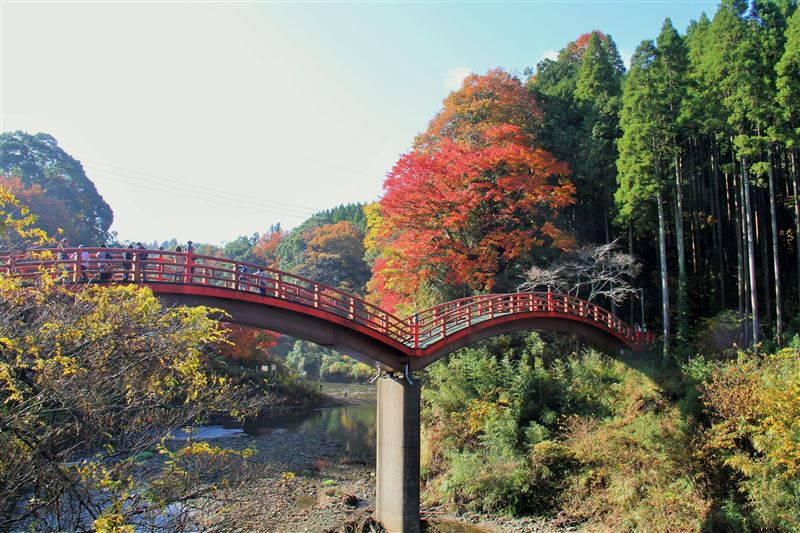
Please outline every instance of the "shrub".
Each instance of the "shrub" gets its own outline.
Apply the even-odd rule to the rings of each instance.
[[[712,474],[745,496],[748,504],[740,509],[748,520],[754,522],[758,529],[792,530],[800,527],[800,350],[790,348],[762,358],[740,353],[738,360],[719,365],[702,389],[702,397],[712,423],[704,435],[700,454],[710,462]]]

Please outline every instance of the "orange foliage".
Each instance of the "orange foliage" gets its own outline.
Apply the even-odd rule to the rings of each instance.
[[[606,41],[606,35],[602,32],[598,30],[593,30],[593,31],[585,33],[579,36],[575,41],[571,42],[566,46],[565,51],[568,55],[578,58],[582,57],[588,45],[590,39],[593,34],[597,35],[601,41]]]
[[[417,138],[417,148],[431,148],[444,138],[476,144],[484,142],[483,134],[487,129],[503,124],[516,126],[529,135],[541,121],[541,114],[538,104],[531,92],[524,87],[518,79],[501,69],[495,69],[482,76],[472,74],[465,79],[461,89],[450,94],[444,101],[442,111],[431,121],[427,130]]]
[[[253,255],[265,263],[268,267],[275,268],[279,268],[279,257],[277,251],[279,245],[284,235],[283,231],[275,230],[262,234],[252,250]]]
[[[228,340],[231,344],[225,344],[221,345],[219,351],[222,356],[226,358],[242,362],[249,362],[262,363],[268,361],[269,357],[269,350],[275,347],[278,343],[278,334],[271,332],[244,327],[231,324],[225,325]]]
[[[574,187],[568,178],[569,172],[567,164],[557,162],[549,153],[533,146],[532,139],[517,126],[505,124],[481,127],[471,142],[442,139],[433,151],[413,151],[401,157],[384,183],[384,196],[380,203],[382,219],[377,231],[383,250],[380,258],[374,262],[371,288],[383,295],[382,303],[388,307],[387,298],[397,302],[411,299],[421,283],[436,280],[477,290],[492,290],[495,275],[505,266],[539,247],[568,248],[573,244],[572,236],[553,225],[560,209],[574,202]]]
[[[364,260],[365,251],[364,246],[364,237],[360,230],[350,221],[341,221],[336,223],[316,227],[307,231],[307,244],[304,264],[301,269],[302,273],[325,284],[336,286],[350,291],[361,292],[370,275],[369,267]]]
[[[15,176],[0,175],[0,185],[10,191],[19,201],[28,206],[32,214],[37,216],[37,225],[51,235],[57,235],[59,231],[70,227],[72,218],[64,202],[53,196],[47,195],[47,191],[37,184],[32,184],[29,188],[23,185],[20,178]]]

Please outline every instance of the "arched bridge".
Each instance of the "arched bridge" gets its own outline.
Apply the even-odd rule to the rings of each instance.
[[[346,292],[297,275],[252,263],[184,252],[119,248],[65,248],[14,253],[3,257],[2,272],[32,279],[48,268],[75,282],[112,283],[135,283],[149,286],[160,298],[170,303],[185,305],[204,305],[224,310],[230,316],[225,318],[238,324],[280,332],[337,349],[366,361],[373,361],[384,370],[420,369],[457,349],[493,335],[531,329],[573,334],[602,349],[639,351],[655,340],[653,335],[637,331],[596,304],[567,295],[544,292],[481,295],[444,303],[402,318]]]
[[[404,379],[386,375],[378,381],[377,412],[376,516],[388,532],[420,532],[419,498],[420,474],[420,386],[411,379],[411,373],[459,348],[492,335],[530,329],[576,334],[598,347],[613,350],[640,350],[655,341],[654,335],[635,330],[597,305],[566,295],[551,293],[488,294],[452,301],[401,318],[351,294],[293,274],[245,262],[184,252],[118,248],[68,248],[22,252],[0,255],[0,272],[33,280],[49,270],[68,283],[134,283],[148,286],[167,303],[216,307],[228,313],[223,319],[244,325],[285,333],[351,354],[386,370],[405,370]]]

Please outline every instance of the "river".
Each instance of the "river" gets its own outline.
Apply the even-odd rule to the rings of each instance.
[[[346,456],[363,458],[366,471],[374,472],[377,433],[376,418],[375,387],[360,385],[324,384],[323,390],[332,396],[362,403],[352,405],[280,411],[241,424],[224,422],[216,425],[198,427],[193,436],[202,439],[240,437],[253,439],[258,443],[273,443],[297,435],[324,435],[340,444]],[[496,530],[444,519],[433,518],[428,521],[429,530],[445,533],[484,533]],[[302,494],[294,499],[296,507],[310,512],[319,501],[319,497],[312,492]],[[260,451],[266,460],[285,460],[285,451],[263,444]],[[185,434],[179,431],[173,433],[176,438],[186,438]],[[308,449],[315,446],[315,442],[308,442]]]

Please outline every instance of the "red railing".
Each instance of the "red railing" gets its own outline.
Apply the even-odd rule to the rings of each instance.
[[[411,318],[415,328],[415,347],[424,348],[437,342],[457,331],[501,316],[532,313],[576,317],[593,324],[614,334],[639,347],[653,344],[656,339],[655,334],[636,330],[600,306],[572,296],[549,292],[530,292],[526,293],[494,294],[476,296],[448,302],[418,312]]]
[[[200,285],[258,294],[267,298],[295,303],[337,315],[387,337],[415,351],[423,350],[461,330],[497,317],[529,313],[552,316],[567,316],[590,323],[615,335],[635,347],[640,348],[655,343],[655,334],[637,331],[599,306],[571,296],[554,293],[526,293],[482,295],[444,303],[404,318],[400,318],[354,295],[297,275],[253,263],[185,252],[123,248],[62,248],[47,250],[38,250],[0,255],[0,272],[25,278],[35,278],[48,271],[65,281],[75,283],[119,283]]]

